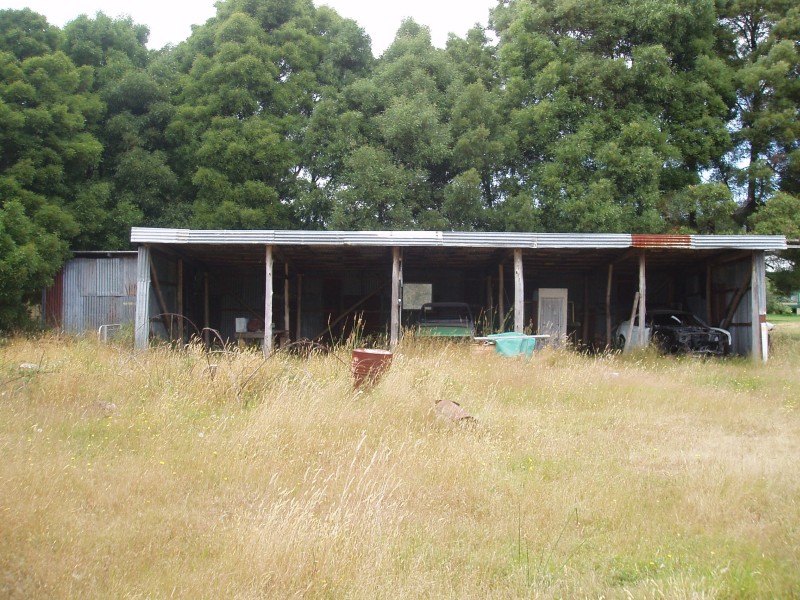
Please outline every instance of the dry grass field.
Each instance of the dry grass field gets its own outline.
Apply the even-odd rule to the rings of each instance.
[[[306,359],[279,354],[265,362],[251,352],[207,355],[194,346],[183,353],[162,349],[136,355],[126,347],[58,337],[2,340],[0,353],[0,598],[800,598],[800,322],[788,321],[776,328],[772,361],[766,367],[741,359],[713,360],[645,354],[591,356],[544,350],[529,360],[507,359],[463,345],[400,344],[389,372],[371,389],[353,391],[348,350]],[[463,426],[437,417],[434,406],[439,399],[459,402],[476,420]]]

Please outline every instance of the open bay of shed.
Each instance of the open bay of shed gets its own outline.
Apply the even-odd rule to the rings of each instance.
[[[418,298],[404,308],[404,288],[430,289],[431,301],[469,303],[482,334],[510,331],[560,335],[576,346],[599,349],[609,346],[612,327],[629,317],[638,293],[637,312],[643,316],[648,305],[686,308],[714,325],[726,323],[732,334],[734,352],[762,359],[766,356],[763,334],[766,318],[764,254],[787,248],[783,236],[694,236],[601,234],[438,232],[215,231],[133,228],[131,238],[138,247],[136,345],[145,349],[151,336],[185,341],[193,334],[214,330],[223,339],[234,339],[236,318],[258,318],[264,325],[262,347],[267,356],[274,350],[276,330],[283,331],[284,342],[301,340],[334,341],[346,338],[357,326],[362,334],[384,334],[393,348],[406,328],[414,328]],[[558,300],[558,310],[543,310],[546,298]]]

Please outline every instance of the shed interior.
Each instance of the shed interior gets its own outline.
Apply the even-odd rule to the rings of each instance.
[[[645,253],[646,306],[688,309],[713,325],[725,324],[732,331],[734,351],[744,354],[750,350],[751,304],[748,292],[753,252],[749,250],[665,248],[573,248],[543,249],[522,249],[525,331],[537,332],[537,291],[541,288],[567,288],[567,334],[573,345],[594,350],[607,347],[609,329],[630,317],[639,283],[640,256]],[[273,328],[282,342],[311,339],[326,343],[344,340],[355,331],[364,335],[387,335],[392,303],[392,248],[383,246],[329,245],[272,245]],[[265,308],[266,252],[264,244],[151,244],[151,329],[159,336],[184,341],[210,327],[225,341],[237,338],[236,319],[246,319],[250,329],[262,325]],[[401,249],[402,283],[432,283],[432,301],[461,301],[470,304],[480,334],[512,330],[515,287],[513,248],[414,246]],[[401,327],[412,331],[420,311],[402,310]]]

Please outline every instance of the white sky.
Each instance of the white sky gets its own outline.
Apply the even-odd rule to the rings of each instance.
[[[377,58],[390,44],[403,18],[412,16],[418,23],[430,27],[434,46],[444,47],[449,31],[462,38],[476,22],[487,26],[490,8],[496,6],[497,0],[408,0],[383,2],[372,0],[314,0],[317,5],[328,4],[342,16],[355,20],[372,39],[373,53]],[[216,13],[213,0],[0,0],[0,9],[20,9],[26,7],[45,16],[51,24],[61,27],[81,14],[93,15],[100,11],[113,18],[129,14],[136,23],[148,25],[151,33],[148,47],[158,49],[169,43],[177,44],[190,36],[192,24],[202,24]]]

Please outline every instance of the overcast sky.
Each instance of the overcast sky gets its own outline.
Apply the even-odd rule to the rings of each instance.
[[[369,0],[314,0],[317,5],[328,4],[342,16],[355,20],[372,39],[373,53],[377,57],[389,46],[403,18],[412,16],[419,24],[430,26],[434,45],[443,48],[450,31],[461,37],[476,23],[487,25],[490,8],[496,5],[496,0],[407,0],[388,2]],[[81,14],[93,15],[99,10],[111,17],[130,15],[136,23],[149,25],[150,39],[148,46],[152,49],[158,49],[169,43],[177,44],[190,36],[192,24],[201,24],[215,14],[214,0],[0,0],[0,9],[19,9],[27,7],[46,16],[49,22],[60,27]]]

